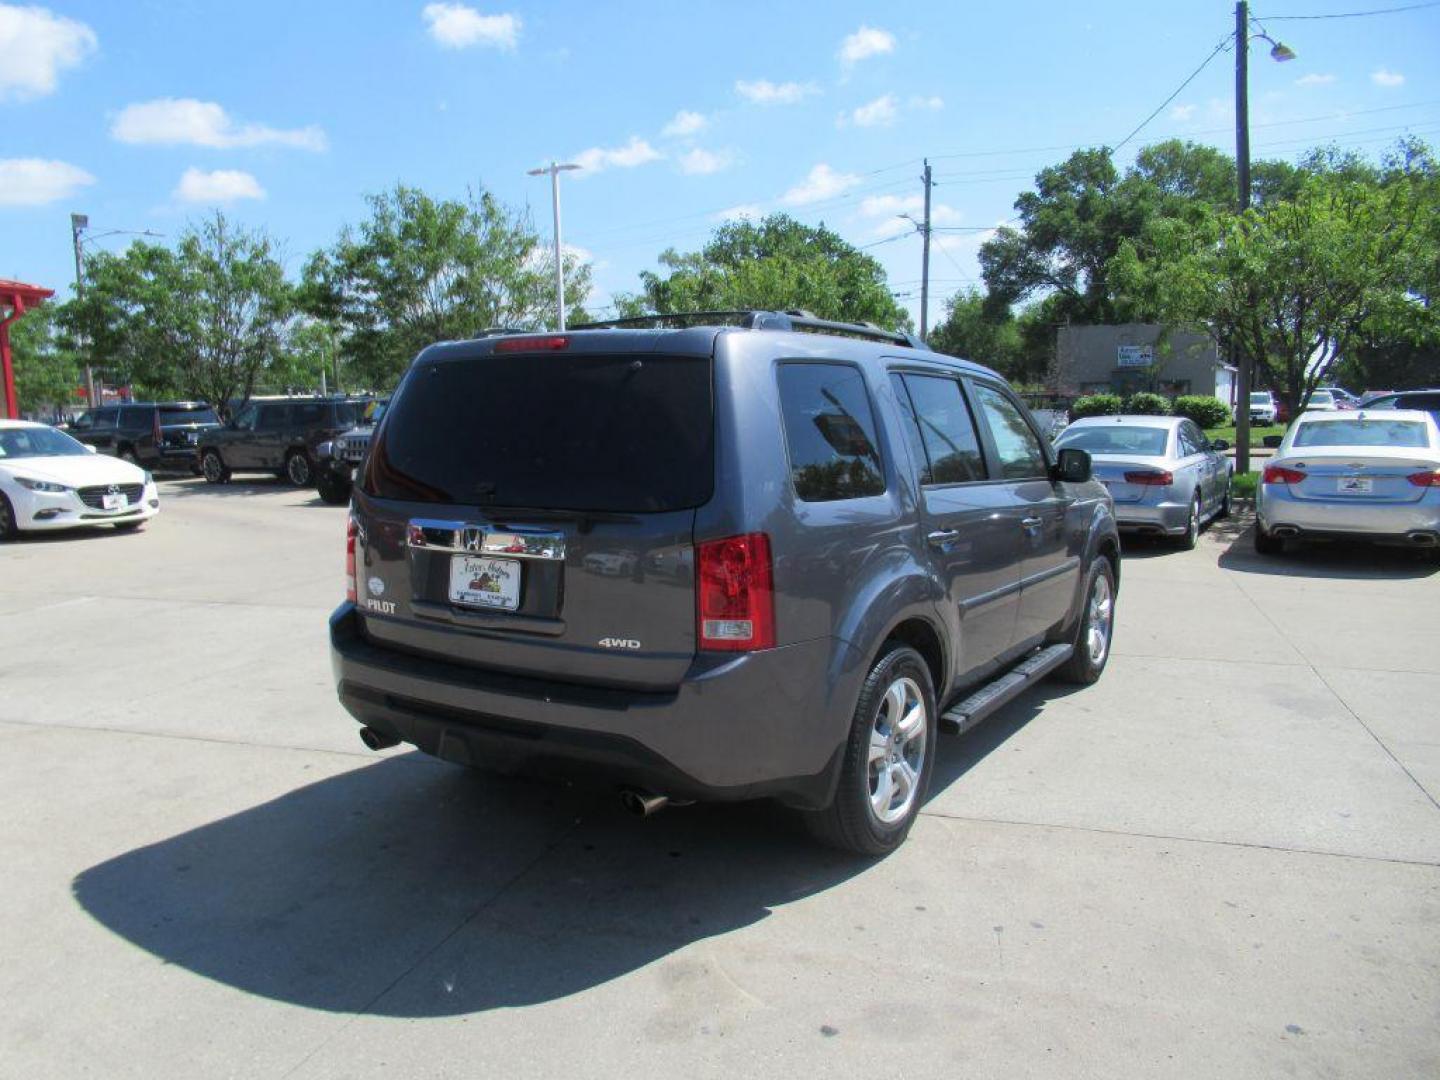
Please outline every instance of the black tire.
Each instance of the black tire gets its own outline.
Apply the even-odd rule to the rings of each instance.
[[[1108,661],[1113,645],[1115,590],[1114,568],[1108,557],[1102,556],[1094,560],[1087,576],[1082,607],[1074,641],[1075,650],[1070,659],[1055,672],[1055,677],[1062,681],[1079,685],[1090,685],[1098,680]],[[1092,640],[1092,630],[1100,629],[1103,641],[1098,649]]]
[[[213,449],[207,449],[201,457],[201,472],[208,484],[221,484],[229,482],[231,475],[231,471],[224,463],[218,451]]]
[[[933,770],[938,728],[936,702],[929,668],[917,650],[897,642],[887,642],[863,684],[853,716],[834,799],[827,808],[805,814],[806,823],[813,835],[824,843],[849,852],[871,856],[888,854],[903,842],[923,804]],[[913,686],[915,699],[924,708],[921,756],[916,770],[908,749],[920,730],[881,753],[880,768],[872,778],[872,744],[872,735],[894,711],[890,691],[897,686],[900,690],[900,711],[910,716],[909,696]],[[885,772],[887,786],[895,771],[903,768],[902,759],[914,774],[901,815],[892,821],[882,821],[872,803],[872,781],[878,783]],[[884,757],[893,750],[897,756]]]
[[[13,507],[4,493],[0,491],[0,542],[10,541],[16,539],[19,531]]]
[[[1201,503],[1200,494],[1198,488],[1192,499],[1186,532],[1181,536],[1173,539],[1174,545],[1180,550],[1192,550],[1197,546],[1200,528]]]
[[[122,522],[114,524],[113,529],[118,532],[131,532],[136,531],[143,527],[145,521],[138,521]]]
[[[309,487],[315,483],[315,469],[307,453],[303,449],[289,452],[286,458],[283,478],[296,487]]]
[[[1254,536],[1254,548],[1258,554],[1269,556],[1280,555],[1284,553],[1284,540],[1269,534],[1257,520]]]
[[[1231,513],[1231,492],[1233,481],[1233,473],[1227,472],[1227,476],[1225,489],[1221,504],[1216,514],[1216,520],[1227,519]]]
[[[349,502],[352,484],[350,480],[327,468],[322,468],[319,473],[316,485],[318,494],[323,501],[330,505],[344,505]]]

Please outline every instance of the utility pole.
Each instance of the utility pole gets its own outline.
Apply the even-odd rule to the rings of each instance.
[[[71,219],[76,281],[76,298],[83,300],[84,293],[83,272],[83,254],[81,234],[88,226],[88,216],[72,212]],[[94,410],[99,404],[96,400],[94,378],[89,347],[87,342],[85,362],[85,380],[87,407]]]
[[[563,332],[566,328],[561,231],[561,218],[559,184],[558,180],[559,172],[577,170],[582,167],[577,164],[552,162],[549,166],[528,171],[526,175],[535,176],[548,174],[551,178],[557,311],[557,329]]]
[[[922,271],[922,288],[920,322],[920,338],[922,342],[927,340],[928,328],[929,275],[931,234],[931,205],[932,171],[927,158],[924,162],[923,182],[924,186],[924,219],[921,228],[923,240]]]
[[[1249,26],[1248,3],[1244,0],[1238,0],[1235,11],[1235,86],[1236,156],[1238,187],[1238,211],[1243,216],[1250,206],[1251,195],[1248,108],[1248,60]],[[1251,358],[1232,336],[1231,349],[1237,370],[1236,409],[1236,472],[1242,476],[1250,471],[1250,416]]]

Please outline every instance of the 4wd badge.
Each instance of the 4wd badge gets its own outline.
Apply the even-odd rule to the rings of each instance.
[[[637,650],[643,646],[640,641],[633,639],[625,639],[608,637],[598,641],[599,647],[610,649],[620,649]]]

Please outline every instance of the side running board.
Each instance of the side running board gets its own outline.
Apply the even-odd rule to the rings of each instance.
[[[966,732],[1046,675],[1069,660],[1074,650],[1072,644],[1058,644],[1041,649],[951,707],[940,716],[941,729],[957,735]]]

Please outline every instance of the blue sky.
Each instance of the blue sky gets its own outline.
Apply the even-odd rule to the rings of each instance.
[[[935,166],[935,225],[964,231],[936,233],[931,321],[941,316],[943,299],[978,278],[974,250],[1037,171],[1079,145],[1117,144],[1193,71],[1234,24],[1227,0],[876,3],[406,2],[60,0],[20,6],[0,0],[0,274],[68,290],[73,278],[68,213],[87,212],[94,231],[151,229],[173,237],[212,204],[282,240],[292,275],[310,252],[364,214],[363,196],[402,181],[448,197],[481,183],[512,205],[531,208],[540,233],[550,236],[548,182],[524,173],[554,156],[590,166],[564,180],[565,240],[594,260],[597,311],[668,246],[695,249],[725,215],[781,210],[828,225],[881,259],[901,300],[918,312],[921,241],[896,214],[919,211],[921,157]],[[1251,47],[1254,156],[1294,158],[1316,143],[1333,142],[1377,155],[1406,130],[1440,142],[1440,6],[1367,18],[1282,20],[1266,16],[1321,15],[1402,6],[1417,0],[1274,0],[1251,8],[1300,58],[1276,65],[1261,41]],[[1233,58],[1222,52],[1126,149],[1176,134],[1233,150]],[[127,241],[115,236],[93,242],[111,251]]]

